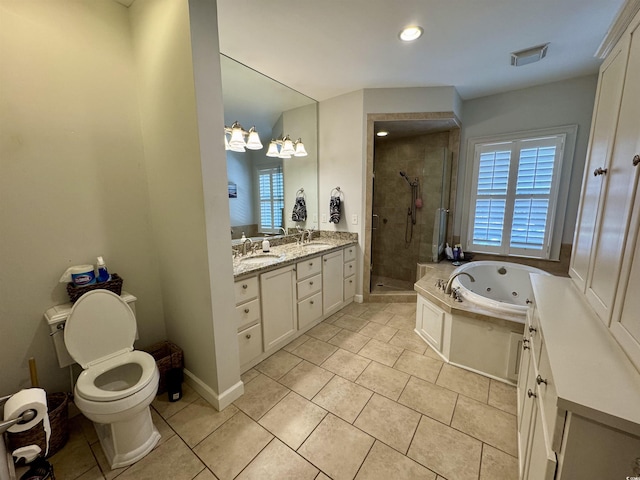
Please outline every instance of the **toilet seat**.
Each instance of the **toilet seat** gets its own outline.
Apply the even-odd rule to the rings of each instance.
[[[78,378],[76,384],[77,393],[85,399],[100,402],[106,402],[118,400],[132,395],[136,393],[147,385],[153,380],[156,369],[155,359],[146,352],[138,351],[131,351],[113,357],[91,366],[83,371]],[[96,379],[105,373],[127,364],[139,365],[141,369],[139,378],[128,387],[118,390],[113,390],[102,388],[96,385]]]

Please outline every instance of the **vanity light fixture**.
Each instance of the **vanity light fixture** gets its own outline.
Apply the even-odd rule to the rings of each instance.
[[[533,47],[519,51],[511,53],[511,66],[520,66],[525,65],[536,62],[540,60],[546,56],[548,49],[549,43],[544,44]]]
[[[408,42],[416,40],[423,35],[423,28],[419,26],[415,25],[404,27],[399,34],[399,38],[403,41]]]
[[[263,148],[263,146],[254,125],[246,132],[236,120],[231,127],[224,126],[225,150],[229,150],[239,152],[245,152],[245,148],[252,150],[259,150]],[[227,134],[230,134],[230,139],[227,139]],[[247,141],[245,141],[244,137],[248,137]]]
[[[389,133],[390,132],[386,131],[383,130],[378,132],[375,134],[379,137],[386,137]]]
[[[281,139],[271,140],[266,156],[270,157],[287,158],[291,158],[292,156],[301,157],[308,155],[300,137],[296,142],[293,142],[288,134]]]

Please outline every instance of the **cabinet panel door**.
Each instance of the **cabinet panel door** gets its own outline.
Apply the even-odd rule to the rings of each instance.
[[[260,295],[262,307],[262,318],[264,350],[267,351],[278,343],[294,333],[297,329],[297,322],[295,288],[295,281],[293,267],[289,266],[262,274],[260,278]]]
[[[551,450],[547,441],[539,408],[537,401],[533,401],[533,406],[529,447],[527,454],[527,462],[526,471],[523,478],[529,480],[553,480],[555,476],[557,459],[555,453]]]
[[[323,301],[323,312],[325,315],[340,307],[343,301],[343,250],[330,253],[322,256],[323,262],[322,267]]]
[[[606,181],[606,191],[597,230],[587,291],[587,299],[605,324],[609,325],[612,313],[613,303],[617,290],[622,260],[626,250],[626,238],[628,234],[631,209],[636,188],[639,168],[633,165],[633,156],[640,153],[640,66],[640,28],[633,36],[628,60],[616,135]]]
[[[442,353],[442,347],[445,316],[445,312],[432,305],[418,296],[417,313],[417,326],[423,338],[428,341],[433,348]]]
[[[239,360],[241,366],[252,360],[263,352],[262,347],[261,325],[257,324],[240,332],[237,334],[239,349]]]
[[[350,276],[344,279],[344,299],[345,301],[351,299],[355,296],[356,287],[355,280],[355,275]]]
[[[592,123],[589,148],[583,181],[580,206],[576,226],[570,269],[569,273],[581,291],[585,291],[588,274],[601,191],[605,175],[594,176],[593,172],[597,168],[607,168],[617,122],[627,58],[628,45],[619,45],[611,53],[601,68],[598,86],[598,90]]]

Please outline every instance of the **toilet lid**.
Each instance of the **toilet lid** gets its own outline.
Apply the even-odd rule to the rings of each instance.
[[[66,322],[64,332],[65,344],[72,358],[84,368],[103,360],[128,351],[132,351],[136,332],[136,320],[131,308],[117,295],[107,290],[99,289],[84,294],[74,305]]]

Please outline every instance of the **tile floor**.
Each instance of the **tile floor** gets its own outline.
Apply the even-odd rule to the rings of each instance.
[[[185,384],[182,401],[169,403],[163,394],[153,402],[152,415],[162,437],[154,451],[131,467],[110,471],[90,422],[80,415],[70,419],[71,437],[69,443],[51,459],[58,480],[135,479],[209,480],[214,479],[341,479],[517,480],[516,395],[513,387],[443,363],[413,332],[415,304],[350,304],[243,375],[245,394],[222,412],[217,412]]]

